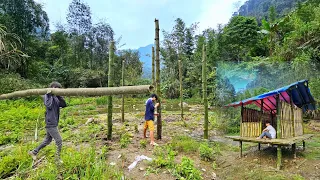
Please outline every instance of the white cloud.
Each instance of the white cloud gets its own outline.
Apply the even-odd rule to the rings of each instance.
[[[235,5],[240,1],[242,5],[245,0],[204,0],[202,4],[202,13],[198,16],[198,20],[196,21],[200,22],[199,27],[200,32],[201,32],[209,27],[214,28],[216,28],[218,24],[224,24],[228,23],[229,20],[233,13],[233,12],[237,11]]]

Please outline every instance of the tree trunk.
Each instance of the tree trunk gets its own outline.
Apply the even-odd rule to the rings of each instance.
[[[156,60],[155,58],[156,64],[156,92],[158,96],[158,102],[160,105],[159,105],[157,110],[158,114],[157,121],[157,139],[161,139],[162,137],[162,126],[161,111],[161,101],[160,80],[160,51],[159,34],[159,22],[156,18],[155,21],[155,36],[156,54]]]
[[[180,89],[180,99],[181,115],[181,120],[183,120],[183,91],[182,76],[182,64],[181,60],[177,61],[179,62],[179,73]]]
[[[122,64],[122,86],[124,86],[124,78],[125,64],[125,59],[123,59]],[[122,106],[121,111],[122,115],[121,118],[122,122],[124,122],[124,95],[122,95]]]
[[[152,85],[155,85],[155,51],[154,53],[155,50],[153,46],[152,49]]]
[[[109,53],[109,61],[108,78],[108,87],[113,87],[114,85],[113,81],[114,69],[114,42],[113,40],[110,44]],[[112,110],[113,106],[112,101],[112,96],[108,96],[108,130],[107,139],[110,140],[111,140],[112,136]]]
[[[6,94],[4,94],[0,95],[0,100],[15,98],[21,98],[31,96],[42,95],[46,94],[48,90],[51,90],[53,94],[61,96],[93,96],[118,95],[139,94],[147,94],[153,91],[153,86],[149,85],[142,85],[140,86],[129,86],[121,87],[99,88],[71,88],[63,89],[55,88],[33,89],[18,91]]]
[[[208,108],[207,91],[207,83],[206,70],[207,66],[206,61],[206,48],[204,44],[203,46],[203,50],[202,55],[203,53],[202,62],[202,85],[203,93],[204,111],[204,139],[208,139]]]

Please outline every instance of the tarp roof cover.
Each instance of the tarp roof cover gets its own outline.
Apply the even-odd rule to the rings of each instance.
[[[311,94],[310,90],[308,87],[308,80],[303,80],[296,82],[284,87],[265,93],[251,98],[229,104],[227,106],[237,107],[238,106],[251,104],[255,104],[259,107],[261,107],[261,103],[263,99],[263,110],[266,111],[271,111],[276,112],[276,95],[279,94],[280,100],[283,101],[290,103],[290,94],[292,94],[292,99],[294,104],[298,107],[302,108],[304,111],[309,110],[314,110],[316,109],[315,105],[315,101]]]

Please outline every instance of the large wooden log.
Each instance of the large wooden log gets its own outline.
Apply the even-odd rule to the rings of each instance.
[[[15,98],[19,98],[31,96],[42,95],[46,94],[49,89],[52,93],[56,95],[63,96],[98,96],[113,95],[134,94],[146,94],[153,90],[153,86],[149,85],[141,85],[139,86],[125,86],[121,87],[93,88],[72,88],[62,89],[54,88],[32,89],[24,90],[0,95],[0,100]]]

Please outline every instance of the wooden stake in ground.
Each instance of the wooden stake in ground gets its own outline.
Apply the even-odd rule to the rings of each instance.
[[[124,78],[125,64],[125,59],[123,59],[122,62],[122,86],[124,86]],[[122,95],[122,104],[121,113],[122,111],[121,121],[124,122],[124,95]]]
[[[113,40],[110,44],[109,53],[109,61],[108,78],[108,87],[113,87],[114,85],[113,81],[114,69],[114,43]],[[108,96],[108,130],[107,139],[110,140],[111,140],[112,136],[112,110],[113,106],[112,101],[112,96]]]
[[[157,121],[157,139],[161,139],[162,137],[162,128],[161,111],[161,101],[160,80],[160,51],[159,34],[159,22],[156,18],[155,20],[155,39],[156,51],[155,49],[156,55],[156,59],[155,57],[156,65],[156,92],[158,96],[158,101],[159,105],[157,110],[158,114]]]
[[[181,115],[181,120],[183,120],[183,90],[182,75],[182,61],[180,60],[178,61],[179,65],[178,63],[179,69],[179,73],[180,89],[180,99]]]
[[[152,49],[152,85],[155,86],[155,50],[153,46]]]
[[[208,139],[208,108],[207,91],[207,81],[206,70],[207,66],[206,61],[206,49],[205,45],[203,45],[203,49],[202,54],[203,54],[202,61],[202,85],[203,93],[204,111],[204,139]]]

